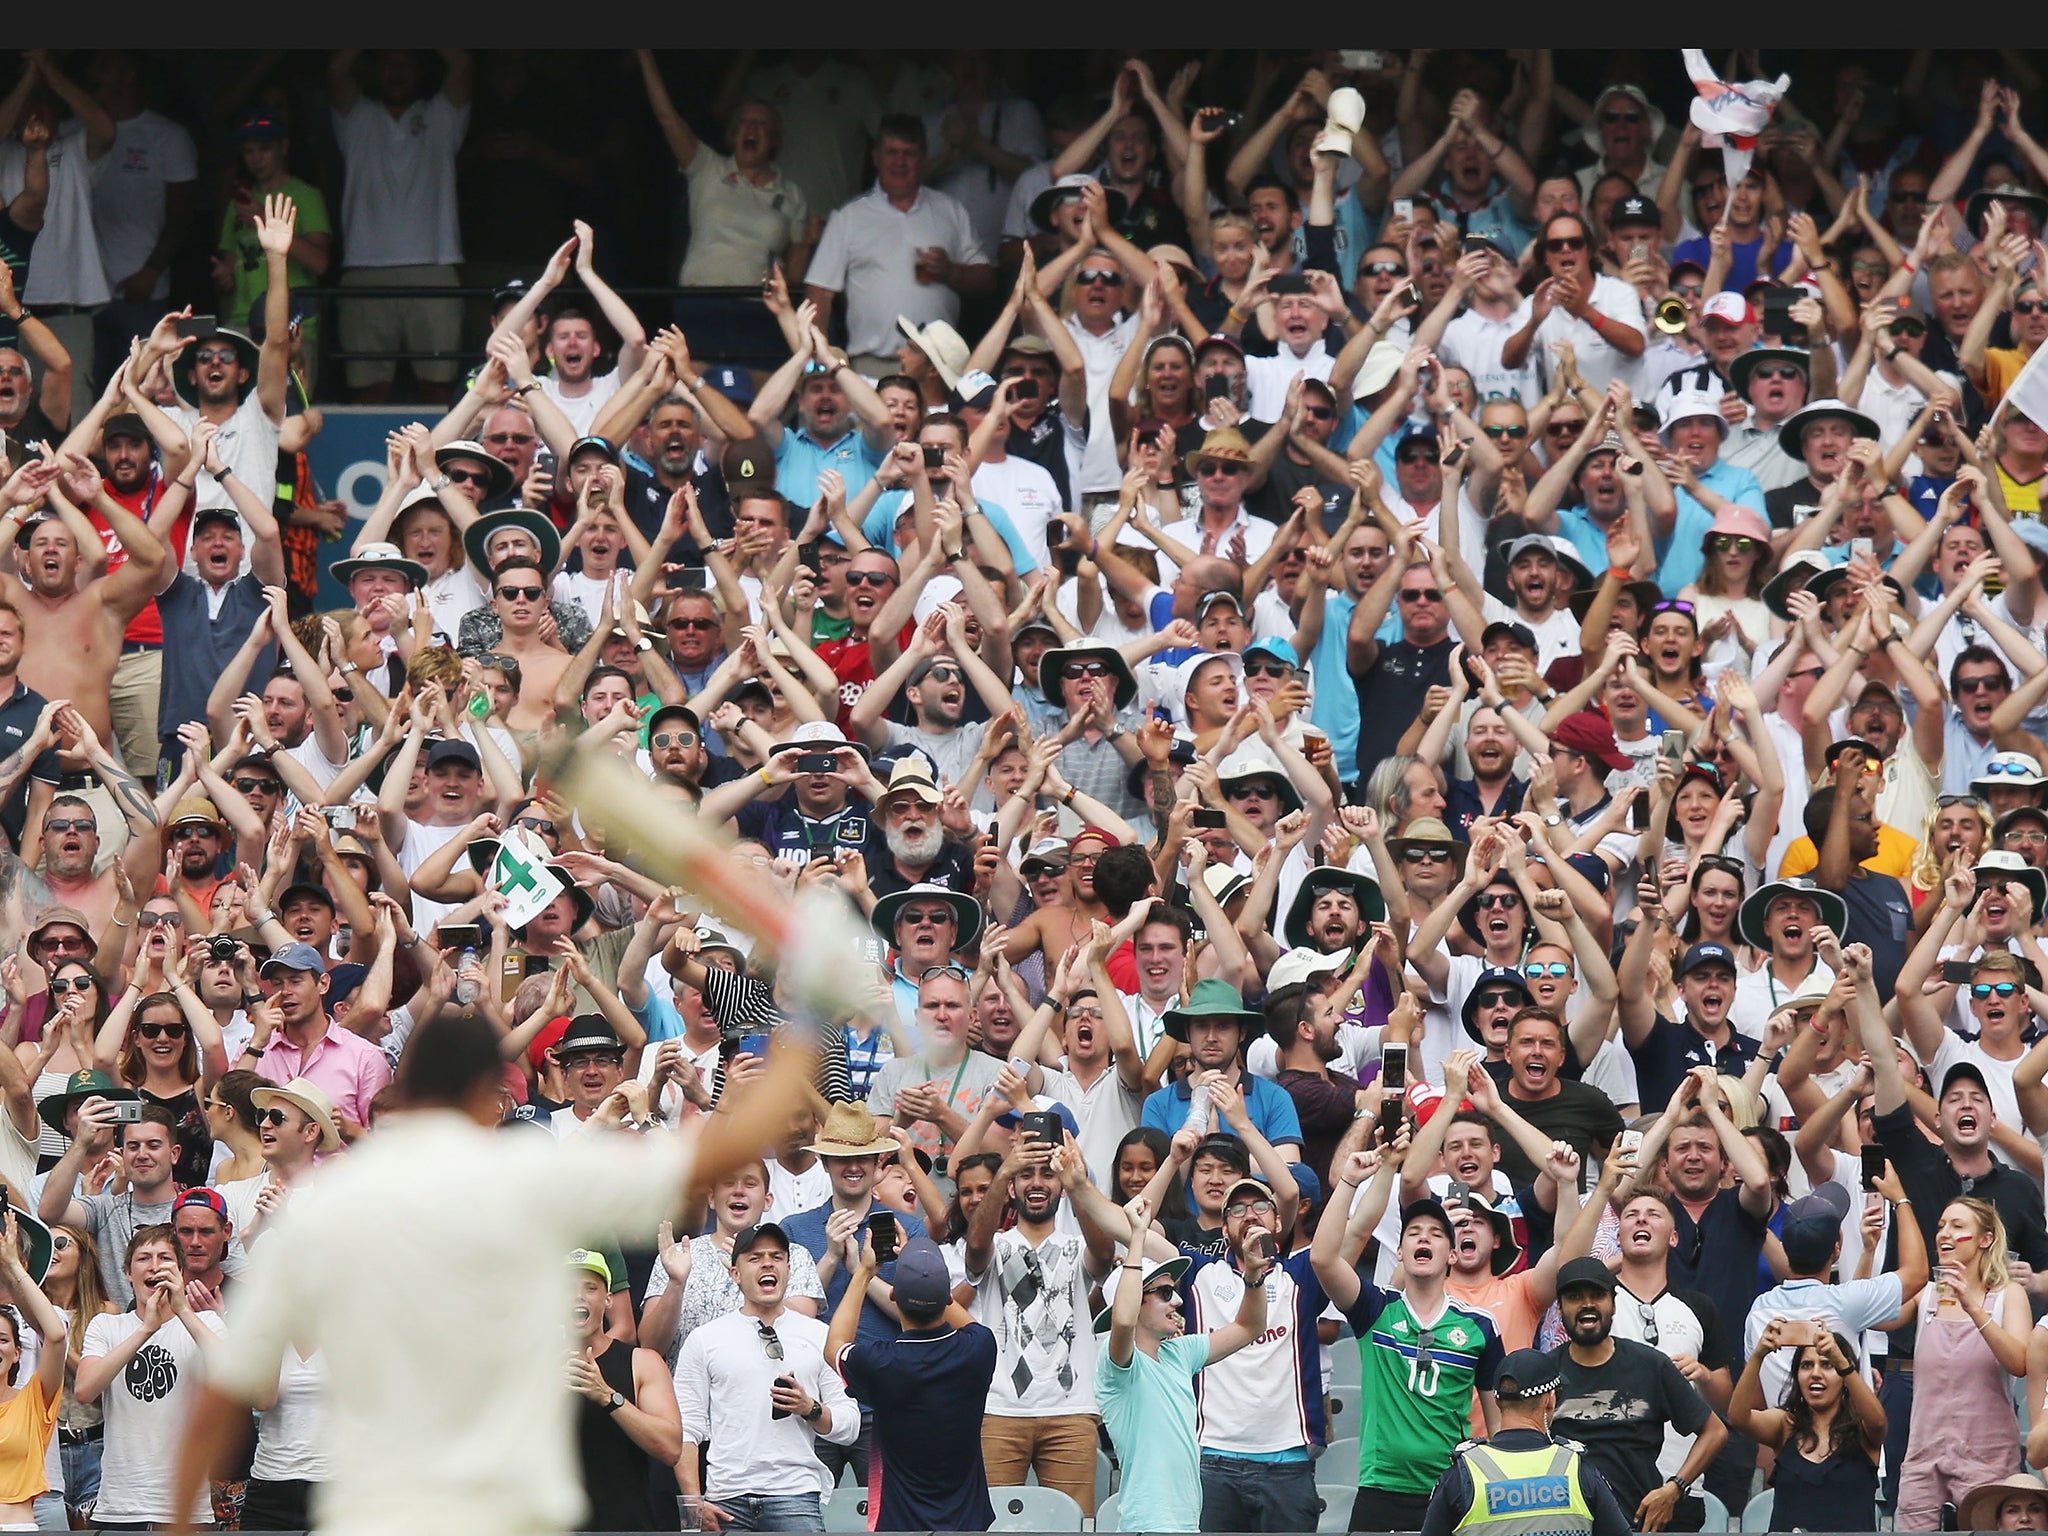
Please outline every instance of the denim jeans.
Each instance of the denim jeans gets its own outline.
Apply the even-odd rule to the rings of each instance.
[[[726,1530],[784,1532],[822,1532],[824,1528],[820,1497],[814,1494],[719,1497],[710,1501],[734,1516]]]
[[[100,1488],[104,1446],[103,1438],[96,1437],[78,1444],[60,1444],[60,1455],[65,1487],[64,1500],[72,1510],[89,1510],[96,1500]]]
[[[1320,1515],[1313,1461],[1277,1462],[1242,1459],[1204,1451],[1201,1460],[1202,1507],[1200,1528],[1204,1531],[1260,1532],[1307,1532],[1316,1530]]]

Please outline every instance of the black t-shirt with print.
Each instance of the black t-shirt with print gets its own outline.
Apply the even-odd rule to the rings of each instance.
[[[1615,1353],[1603,1364],[1593,1368],[1575,1362],[1568,1346],[1553,1353],[1560,1374],[1551,1433],[1580,1443],[1625,1510],[1635,1512],[1644,1496],[1664,1481],[1656,1466],[1667,1422],[1687,1436],[1701,1430],[1711,1409],[1674,1363],[1655,1348],[1626,1339],[1610,1339]]]

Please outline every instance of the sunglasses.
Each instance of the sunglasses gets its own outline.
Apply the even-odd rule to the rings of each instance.
[[[1506,425],[1502,424],[1482,425],[1481,430],[1490,438],[1496,440],[1523,440],[1528,434],[1527,424]]]
[[[48,991],[54,996],[61,996],[71,991],[82,992],[96,984],[90,978],[79,977],[75,978],[52,978],[48,984]]]
[[[1367,264],[1363,270],[1367,276],[1406,276],[1406,267],[1398,262],[1379,261]]]
[[[1522,898],[1518,892],[1486,892],[1476,899],[1476,905],[1482,911],[1498,909],[1504,910],[1517,908],[1522,905]]]
[[[897,578],[891,573],[872,571],[850,571],[846,573],[845,580],[848,587],[872,586],[878,589],[893,584]]]
[[[1410,847],[1404,849],[1401,856],[1404,863],[1419,864],[1426,862],[1438,864],[1448,863],[1452,855],[1452,850],[1447,848],[1424,848]]]
[[[1143,1291],[1142,1295],[1147,1299],[1164,1300],[1174,1300],[1177,1296],[1177,1289],[1170,1284],[1154,1286]]]
[[[1883,275],[1888,274],[1890,267],[1882,261],[1858,260],[1852,260],[1850,266],[1851,272],[1860,274]]]
[[[169,835],[170,841],[179,842],[213,835],[215,829],[211,826],[193,823],[171,828]]]
[[[452,467],[444,471],[451,483],[471,485],[482,487],[488,485],[490,477],[486,471]]]
[[[1090,678],[1108,676],[1107,664],[1097,661],[1084,661],[1070,664],[1062,669],[1063,675]]]
[[[1232,786],[1227,792],[1227,798],[1233,801],[1252,799],[1279,799],[1278,791],[1270,785],[1258,783],[1251,783]]]
[[[1672,291],[1679,296],[1696,301],[1704,296],[1704,283],[1677,283],[1672,285]]]
[[[1200,477],[1224,477],[1233,478],[1250,474],[1249,466],[1244,464],[1214,459],[1209,459],[1196,471]]]
[[[1433,450],[1426,448],[1416,450],[1404,450],[1396,455],[1397,464],[1409,465],[1420,464],[1434,464],[1436,456]]]
[[[2040,313],[2048,313],[2048,300],[2041,299],[2016,301],[2011,306],[2011,312],[2018,315],[2024,315]]]
[[[656,732],[650,736],[650,745],[657,749],[661,749],[671,746],[689,747],[695,745],[698,738],[685,731]]]
[[[72,1247],[72,1241],[68,1235],[60,1231],[52,1233],[51,1240],[53,1251],[66,1251]]]
[[[1690,616],[1695,615],[1695,607],[1692,601],[1669,599],[1657,602],[1651,609],[1652,616],[1667,612],[1675,612]]]
[[[275,778],[262,776],[245,776],[236,778],[230,781],[235,789],[245,794],[256,792],[276,793],[281,792],[281,781]]]
[[[89,818],[48,818],[44,825],[46,834],[52,832],[61,834],[73,831],[91,832],[96,831],[96,822]]]
[[[1309,405],[1303,408],[1304,415],[1315,420],[1321,421],[1334,419],[1335,411],[1327,406]]]
[[[538,601],[543,595],[544,588],[536,586],[517,586],[499,587],[498,596],[507,600]]]
[[[2002,998],[2011,998],[2018,990],[2018,985],[2011,982],[2004,982],[1993,984],[1977,983],[1971,984],[1970,991],[1973,998],[1983,1000],[1995,996]]]
[[[1745,867],[1741,860],[1722,855],[1702,856],[1697,862],[1696,871],[1711,870],[1735,876],[1739,883],[1746,878]]]
[[[236,351],[231,347],[221,348],[209,347],[196,350],[194,354],[195,361],[201,364],[206,364],[218,362],[231,363],[238,361]]]
[[[1085,285],[1105,285],[1119,283],[1123,280],[1119,272],[1096,269],[1089,269],[1076,274],[1076,282]]]
[[[1502,989],[1488,991],[1478,995],[1475,1001],[1475,1007],[1481,1009],[1509,1005],[1520,1006],[1525,1000],[1524,994],[1515,990]]]
[[[667,628],[679,630],[710,632],[717,630],[720,626],[716,618],[688,618],[680,617],[668,620]]]
[[[934,666],[925,674],[926,680],[942,683],[961,681],[964,675],[959,669],[947,666]]]
[[[1600,122],[1604,125],[1640,124],[1646,120],[1640,112],[1620,112],[1611,111],[1602,114]]]
[[[1570,975],[1573,967],[1563,962],[1531,962],[1524,966],[1524,974],[1532,979],[1553,978],[1562,978]]]
[[[780,1362],[785,1359],[784,1348],[774,1327],[766,1323],[757,1323],[758,1335],[767,1358],[771,1361]]]
[[[185,1023],[167,1023],[149,1022],[135,1025],[135,1033],[145,1039],[153,1040],[162,1038],[177,1039],[184,1039],[189,1031]]]
[[[1804,371],[1789,365],[1781,365],[1767,364],[1756,367],[1752,372],[1752,379],[1790,382],[1806,378]]]
[[[1905,319],[1896,321],[1888,328],[1891,335],[1906,338],[1917,337],[1926,334],[1926,326],[1918,320]],[[2015,310],[2020,306],[2015,305]]]
[[[966,981],[970,979],[970,974],[966,968],[956,963],[949,963],[928,967],[920,972],[918,979],[920,985],[934,975],[943,975]]]
[[[1643,1335],[1641,1342],[1653,1346],[1659,1343],[1659,1335],[1654,1308],[1650,1303],[1637,1302],[1639,1320]]]
[[[523,818],[515,821],[514,825],[529,830],[535,831],[546,836],[556,835],[557,827],[553,821],[544,819],[527,819]]]
[[[1728,535],[1713,535],[1710,541],[1710,549],[1716,553],[1735,553],[1758,550],[1762,546],[1756,541],[1742,536]]]
[[[1937,803],[1940,808],[1950,808],[1958,806],[1967,806],[1978,809],[1985,809],[1985,803],[1980,796],[1972,794],[1946,794],[1939,797]]]
[[[1582,251],[1588,246],[1585,237],[1575,235],[1545,239],[1544,245],[1546,252],[1556,253]]]
[[[1260,661],[1246,664],[1245,673],[1247,677],[1267,677],[1284,681],[1294,677],[1296,669],[1289,664],[1279,661]]]
[[[1892,188],[1887,191],[1887,201],[1905,203],[1924,203],[1927,199],[1927,191],[1921,190]]]
[[[2009,686],[2008,680],[2001,676],[1980,676],[1958,679],[1955,684],[1957,692],[1967,694],[1972,693],[2003,690]],[[2012,764],[1994,764],[1986,766],[1986,774],[2007,773],[2023,776],[2033,771],[2031,767]]]
[[[1440,589],[1434,587],[1417,589],[1403,589],[1398,594],[1401,602],[1410,603],[1426,601],[1434,603],[1443,601],[1444,595]]]
[[[1576,434],[1584,429],[1586,422],[1582,419],[1564,419],[1553,417],[1544,428],[1545,434],[1558,436]]]
[[[171,927],[182,927],[183,919],[178,913],[171,913],[143,911],[138,914],[136,920],[138,927],[166,926]]]

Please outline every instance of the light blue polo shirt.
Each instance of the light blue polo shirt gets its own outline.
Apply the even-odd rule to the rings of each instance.
[[[818,475],[828,469],[841,474],[849,501],[874,475],[883,457],[867,445],[858,425],[830,445],[819,444],[798,426],[785,430],[775,450],[777,488],[795,507],[810,508],[818,498]]]
[[[1665,598],[1675,598],[1686,585],[1696,582],[1705,564],[1703,545],[1715,516],[1685,490],[1674,486],[1677,509],[1671,538],[1654,541],[1659,563],[1657,581]],[[1704,486],[1729,501],[1743,505],[1767,517],[1762,489],[1752,472],[1740,466],[1719,460],[1699,477]]]
[[[871,544],[893,555],[900,553],[894,534],[895,523],[911,493],[906,489],[882,490],[862,525],[862,532]],[[1022,539],[1008,513],[997,504],[976,498],[981,512],[1009,549],[1016,572],[1021,577],[1040,568],[1035,556]]]

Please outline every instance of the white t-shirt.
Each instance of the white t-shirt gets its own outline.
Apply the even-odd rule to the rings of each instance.
[[[233,414],[218,429],[214,439],[230,472],[267,507],[271,505],[278,478],[279,423],[271,419],[260,402],[253,377]],[[197,474],[192,500],[194,508],[234,504],[230,494],[211,473],[202,469]],[[181,403],[173,403],[165,411],[188,435],[202,419],[198,411]],[[244,570],[248,569],[247,547],[253,542],[246,521],[239,519],[245,544]],[[185,569],[194,572],[189,547]]]
[[[1033,1418],[1095,1413],[1095,1346],[1085,1246],[1081,1238],[1055,1232],[1037,1247],[1015,1229],[997,1232],[987,1272],[967,1274],[967,1282],[977,1288],[972,1307],[975,1320],[989,1328],[997,1340],[998,1359],[986,1410],[996,1416]]]
[[[91,205],[103,270],[110,287],[142,269],[163,230],[166,216],[166,186],[193,182],[198,175],[194,143],[186,130],[164,115],[148,109],[117,123],[114,146],[97,167]],[[151,297],[161,299],[169,293],[169,271],[159,272]]]
[[[1437,349],[1440,362],[1465,369],[1472,377],[1481,402],[1497,394],[1510,394],[1520,399],[1526,408],[1533,408],[1544,394],[1533,353],[1520,369],[1510,370],[1501,362],[1505,343],[1520,328],[1513,313],[1498,320],[1490,320],[1470,307],[1447,324]]]
[[[429,858],[462,832],[466,825],[438,826],[409,821],[405,837],[396,854],[402,869],[409,877]],[[415,892],[412,897],[413,921],[416,931],[423,935],[428,934],[441,917],[456,909],[456,904],[436,902]]]
[[[1014,453],[998,461],[982,463],[974,472],[969,483],[976,498],[993,504],[1004,511],[1042,570],[1051,564],[1045,538],[1047,521],[1068,510],[1057,483],[1044,467]]]
[[[769,1157],[767,1164],[769,1175],[770,1202],[764,1219],[780,1221],[798,1213],[814,1208],[830,1198],[832,1188],[828,1168],[822,1159],[814,1159],[811,1167],[801,1172],[792,1171],[775,1159]]]
[[[1469,563],[1483,560],[1486,547],[1487,522],[1471,499],[1468,491],[1461,486],[1458,505],[1458,525],[1461,557]],[[1384,489],[1382,499],[1390,513],[1404,526],[1421,520],[1426,538],[1440,545],[1441,502],[1424,513],[1420,512],[1402,496],[1397,487],[1390,483]]]
[[[689,246],[677,280],[684,287],[749,286],[759,281],[770,258],[804,236],[811,212],[801,189],[776,167],[771,181],[759,186],[738,170],[734,160],[701,144],[686,171],[692,215]]]
[[[955,264],[984,265],[990,260],[975,237],[966,209],[953,198],[932,188],[922,188],[909,210],[899,210],[879,187],[852,199],[829,216],[806,281],[844,296],[849,353],[892,357],[900,342],[895,321],[900,314],[921,325],[937,320],[958,322],[960,296],[942,283],[920,283],[916,276],[916,250],[941,246]]]
[[[1556,609],[1540,621],[1532,622],[1511,606],[1487,592],[1482,607],[1482,614],[1487,626],[1500,621],[1530,628],[1538,644],[1537,671],[1542,672],[1561,657],[1579,654],[1582,623],[1567,606]]]
[[[1244,360],[1250,393],[1250,416],[1258,421],[1277,422],[1284,411],[1287,393],[1297,375],[1327,383],[1334,366],[1334,356],[1329,353],[1323,339],[1319,336],[1303,355],[1298,356],[1284,343],[1275,354],[1249,356]]]
[[[703,1485],[707,1498],[825,1493],[831,1481],[814,1448],[819,1437],[838,1445],[850,1444],[859,1435],[861,1415],[837,1371],[827,1365],[824,1355],[828,1324],[785,1308],[772,1324],[783,1351],[782,1361],[769,1360],[755,1318],[738,1311],[693,1329],[680,1351],[673,1376],[684,1438],[709,1447]],[[824,1405],[830,1417],[830,1431],[820,1437],[798,1416],[774,1419],[770,1392],[777,1376],[793,1376],[804,1391]]]
[[[189,1409],[205,1367],[199,1344],[175,1316],[142,1345],[99,1399],[105,1410],[104,1459],[96,1519],[108,1522],[171,1522],[179,1516],[171,1505],[173,1469]],[[107,1355],[144,1327],[138,1315],[132,1312],[99,1315],[88,1322],[80,1351],[84,1360]],[[211,1520],[210,1502],[203,1488],[188,1513],[196,1523]],[[226,1331],[219,1312],[196,1313],[201,1323],[218,1335]]]
[[[593,377],[584,393],[574,396],[565,394],[559,381],[551,374],[539,380],[540,390],[559,407],[579,437],[587,435],[602,408],[619,392],[622,380],[616,367],[606,373]]]
[[[283,1356],[276,1404],[258,1415],[257,1441],[250,1476],[267,1480],[324,1481],[329,1474],[325,1441],[326,1417],[324,1405],[327,1377],[325,1357],[319,1349],[303,1359],[296,1348],[288,1348]]]
[[[332,112],[335,135],[346,165],[340,214],[348,268],[454,264],[463,261],[456,196],[456,156],[466,132],[471,108],[452,104],[443,92],[412,103],[395,116],[384,104],[362,95],[349,110]]]
[[[41,229],[35,240],[26,284],[20,296],[31,307],[66,305],[94,306],[108,302],[112,296],[106,277],[93,220],[93,184],[102,163],[87,160],[84,124],[75,118],[60,125],[48,145],[49,190]],[[25,150],[12,135],[0,143],[0,203],[10,203],[22,191],[25,179]]]
[[[1578,371],[1591,388],[1602,393],[1611,381],[1620,379],[1641,395],[1641,359],[1629,357],[1612,346],[1591,323],[1578,318],[1555,304],[1536,331],[1530,356],[1547,388],[1557,363],[1551,346],[1558,341],[1569,341],[1575,349]],[[1590,306],[1599,313],[1645,336],[1641,297],[1633,287],[1613,277],[1602,275],[1595,277]],[[1527,326],[1534,313],[1534,297],[1524,297],[1511,320],[1514,333]]]
[[[1808,981],[1788,985],[1777,980],[1768,963],[1748,972],[1738,972],[1735,997],[1729,1011],[1729,1019],[1736,1031],[1754,1041],[1762,1042],[1770,1014],[1800,991],[1830,987],[1835,979],[1832,969],[1816,955],[1813,960],[1814,968]]]

